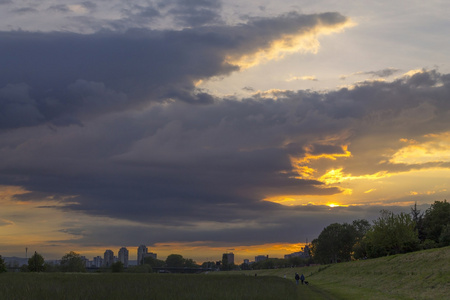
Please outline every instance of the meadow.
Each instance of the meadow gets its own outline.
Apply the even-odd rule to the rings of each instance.
[[[110,300],[119,299],[162,299],[166,300],[203,299],[298,299],[296,286],[291,282],[279,277],[262,276],[257,278],[249,276],[236,276],[236,274],[220,276],[211,276],[199,274],[184,275],[180,274],[142,274],[120,273],[80,273],[76,274],[50,273],[2,273],[0,277],[0,300],[12,299],[16,300],[23,299],[106,299]]]
[[[165,299],[169,300],[200,299],[310,299],[363,299],[367,300],[386,299],[449,299],[450,291],[450,247],[442,248],[372,259],[328,265],[294,268],[247,271],[211,272],[207,274],[143,274],[121,273],[0,273],[0,299]],[[295,272],[304,274],[309,285],[295,285],[294,276]]]
[[[248,275],[256,273],[260,276],[275,276],[291,278],[293,280],[295,272],[303,273],[309,283],[308,289],[318,297],[322,294],[324,299],[388,299],[428,299],[439,300],[450,299],[450,247],[427,250],[372,259],[355,261],[328,265],[289,269],[280,269],[236,272]]]

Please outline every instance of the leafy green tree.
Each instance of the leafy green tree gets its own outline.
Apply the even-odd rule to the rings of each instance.
[[[441,247],[450,246],[450,224],[446,224],[442,229],[441,234],[439,240],[439,244]]]
[[[5,262],[1,255],[0,256],[0,273],[7,272],[7,270]]]
[[[417,203],[415,203],[414,207],[411,207],[411,214],[410,212],[413,221],[415,224],[415,229],[417,230],[419,239],[422,241],[423,241],[427,238],[426,237],[424,230],[424,221],[423,217],[424,215],[417,207]]]
[[[439,244],[440,235],[444,227],[450,224],[450,203],[445,200],[443,201],[436,201],[432,204],[430,208],[426,210],[423,220],[424,231],[427,239],[432,240]]]
[[[70,251],[69,253],[65,254],[62,258],[60,264],[62,273],[63,272],[86,272],[85,263],[80,254],[76,253],[77,252]]]
[[[190,268],[196,268],[200,267],[194,260],[190,259],[185,259],[184,264],[185,267]]]
[[[206,261],[208,262],[203,262],[201,266],[202,268],[207,269],[211,269],[209,268],[215,269],[216,267],[216,262],[212,261]]]
[[[365,237],[368,231],[370,230],[371,226],[369,222],[367,220],[363,219],[358,219],[360,220],[354,220],[351,225],[355,228],[355,232],[356,234],[354,244],[352,248],[352,257],[355,259],[363,259],[367,257],[367,245]]]
[[[112,267],[112,272],[115,273],[119,273],[124,271],[124,264],[120,261],[116,261],[118,262],[113,263],[111,269]]]
[[[185,266],[185,260],[182,255],[176,254],[172,254],[167,257],[166,262],[167,267],[176,267],[180,268]]]
[[[352,249],[357,236],[357,230],[351,225],[346,223],[342,224],[334,223],[325,228],[320,234],[319,237],[312,242],[311,250],[314,260],[321,263],[335,263],[341,261],[348,261],[351,259]]]
[[[39,254],[35,251],[34,255],[28,259],[28,270],[32,272],[40,272],[45,271],[44,263],[45,263],[43,256]]]
[[[143,260],[144,264],[151,266],[153,268],[163,267],[165,264],[166,263],[162,260],[159,260],[151,256],[147,256],[146,258],[145,256]]]
[[[366,236],[367,250],[368,257],[378,257],[393,254],[404,253],[414,251],[418,249],[419,241],[417,232],[415,229],[415,224],[412,218],[409,214],[401,213],[397,215],[392,212],[386,210],[382,210],[381,215],[378,219],[374,221],[374,224],[367,234]]]

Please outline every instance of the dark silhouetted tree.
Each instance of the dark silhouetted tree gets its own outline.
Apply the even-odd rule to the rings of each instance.
[[[147,256],[143,258],[144,265],[145,264],[151,266],[153,268],[162,267],[166,264],[165,263],[163,260],[159,260],[151,256]]]
[[[33,256],[28,259],[28,270],[32,272],[41,272],[45,270],[44,264],[45,262],[43,256],[35,252]]]
[[[112,272],[115,273],[119,273],[124,271],[124,264],[120,261],[116,261],[118,262],[113,263],[111,267],[112,268]]]
[[[355,237],[355,242],[353,246],[352,247],[352,255],[354,259],[363,259],[367,257],[367,246],[366,242],[365,237],[367,233],[371,228],[370,224],[367,220],[363,219],[359,219],[352,222],[352,225],[355,229],[356,236]]]
[[[176,254],[172,254],[167,257],[166,262],[167,267],[175,267],[179,268],[184,267],[185,260],[184,259],[182,255]]]
[[[357,235],[357,231],[354,226],[346,223],[342,224],[335,223],[328,226],[320,233],[319,237],[312,242],[311,250],[314,260],[321,263],[335,263],[341,261],[349,261],[351,258],[352,251]]]
[[[446,225],[442,228],[442,229],[439,240],[439,246],[443,247],[448,246],[450,246],[450,224]]]
[[[446,200],[442,201],[436,201],[432,204],[430,208],[426,210],[423,220],[424,230],[426,237],[426,239],[434,241],[435,243],[439,243],[442,231],[446,225],[450,225],[450,204]]]
[[[411,214],[410,212],[413,221],[415,225],[415,229],[417,230],[419,239],[420,240],[422,241],[426,239],[424,229],[423,218],[423,214],[417,207],[417,203],[415,203],[414,207],[411,207]]]
[[[0,273],[7,272],[7,270],[5,262],[1,255],[0,256]]]
[[[69,253],[65,254],[62,258],[60,263],[61,269],[61,271],[66,272],[84,272],[86,271],[85,264],[84,260],[82,259],[80,254],[70,251]]]

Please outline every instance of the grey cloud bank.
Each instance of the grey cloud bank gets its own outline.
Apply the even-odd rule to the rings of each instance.
[[[57,125],[69,124],[88,115],[129,108],[137,108],[144,103],[172,99],[196,103],[211,103],[214,97],[203,92],[195,90],[194,81],[229,74],[233,71],[239,70],[239,66],[227,62],[227,57],[232,56],[238,57],[251,54],[261,49],[267,48],[273,40],[284,34],[291,34],[311,30],[318,26],[332,26],[342,24],[347,19],[339,14],[331,13],[316,15],[301,15],[291,13],[272,19],[257,19],[246,24],[234,26],[208,27],[178,31],[158,31],[143,29],[131,29],[125,32],[104,31],[86,35],[72,33],[54,32],[45,33],[14,31],[10,32],[0,32],[0,37],[3,46],[0,50],[0,63],[6,71],[0,72],[0,86],[3,94],[14,93],[14,97],[3,101],[4,108],[19,119],[21,113],[29,116],[26,121],[3,121],[3,127],[13,127],[49,121]]]
[[[331,209],[325,205],[286,206],[262,200],[276,195],[327,196],[341,195],[344,191],[339,184],[329,185],[319,179],[300,175],[293,166],[292,158],[303,158],[309,155],[345,155],[344,144],[353,154],[335,166],[355,175],[373,174],[384,171],[395,173],[414,169],[429,168],[431,164],[402,164],[386,161],[386,149],[399,149],[399,138],[421,140],[424,135],[449,132],[450,75],[429,69],[389,82],[367,81],[350,88],[319,92],[296,90],[261,92],[247,98],[221,97],[195,87],[195,81],[230,74],[240,69],[227,58],[249,55],[266,48],[280,36],[310,31],[321,26],[338,26],[348,19],[337,13],[306,15],[291,13],[271,18],[250,18],[246,24],[224,25],[216,13],[220,6],[216,1],[206,1],[200,8],[179,10],[183,2],[171,1],[171,13],[179,18],[180,25],[196,25],[182,30],[155,30],[140,28],[113,31],[109,29],[93,33],[0,31],[0,156],[0,184],[25,187],[30,193],[14,196],[15,201],[44,201],[50,197],[61,205],[58,209],[117,220],[119,225],[68,223],[61,231],[76,237],[72,242],[88,245],[107,245],[119,240],[126,244],[139,244],[145,238],[149,243],[202,241],[206,244],[253,244],[302,241],[315,237],[328,223],[349,221],[359,218],[375,219],[381,207],[365,204]],[[162,7],[135,7],[123,13],[129,16],[156,17]],[[377,77],[394,75],[396,68],[365,72]],[[325,173],[334,161],[317,162],[317,173]],[[448,168],[445,162],[433,162],[433,167]],[[67,14],[66,5],[51,8]],[[121,221],[136,222],[132,225],[122,225]],[[389,199],[388,203],[403,199]]]

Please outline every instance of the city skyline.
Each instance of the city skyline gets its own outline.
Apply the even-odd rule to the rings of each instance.
[[[121,247],[117,253],[117,257],[115,251],[111,249],[105,249],[103,256],[99,255],[92,257],[92,260],[82,253],[77,253],[85,262],[87,268],[111,267],[113,263],[120,261],[125,268],[132,266],[139,265],[143,258],[150,256],[158,260],[157,253],[149,252],[147,246],[140,244],[136,249],[136,259],[132,259],[133,255],[130,256],[130,250],[126,247]],[[239,265],[242,263],[252,263],[268,259],[270,255],[263,255],[259,254],[255,256],[253,262],[247,255],[244,259],[242,255],[237,256],[242,258],[241,262],[235,261],[235,254],[232,252],[224,252],[221,257],[212,258],[206,261],[196,262],[199,265],[205,262],[214,262],[223,261],[225,257],[228,264],[235,264]],[[307,243],[305,246],[292,253],[284,254],[283,257],[271,257],[269,258],[287,259],[297,256],[307,258],[309,257],[309,247]],[[28,260],[28,249],[26,249],[26,257],[15,256],[9,257],[3,257],[8,260],[8,264],[22,260]],[[54,263],[60,261],[60,259],[54,259],[44,258],[46,261]],[[185,259],[189,259],[189,257],[184,257]],[[170,253],[173,254],[180,254],[178,253]],[[131,253],[135,253],[132,250]],[[36,251],[35,252],[42,254]]]
[[[261,255],[276,257],[295,252],[318,235],[328,224],[377,219],[382,209],[408,213],[414,204],[423,212],[434,202],[450,198],[450,40],[448,36],[450,3],[440,0],[363,2],[320,0],[313,1],[225,0],[182,1],[142,0],[133,1],[11,0],[0,2],[0,169],[0,256],[13,256],[27,249],[56,260],[71,250],[93,258],[105,250],[144,244],[161,257],[177,253],[201,263],[233,251],[236,261]]]

